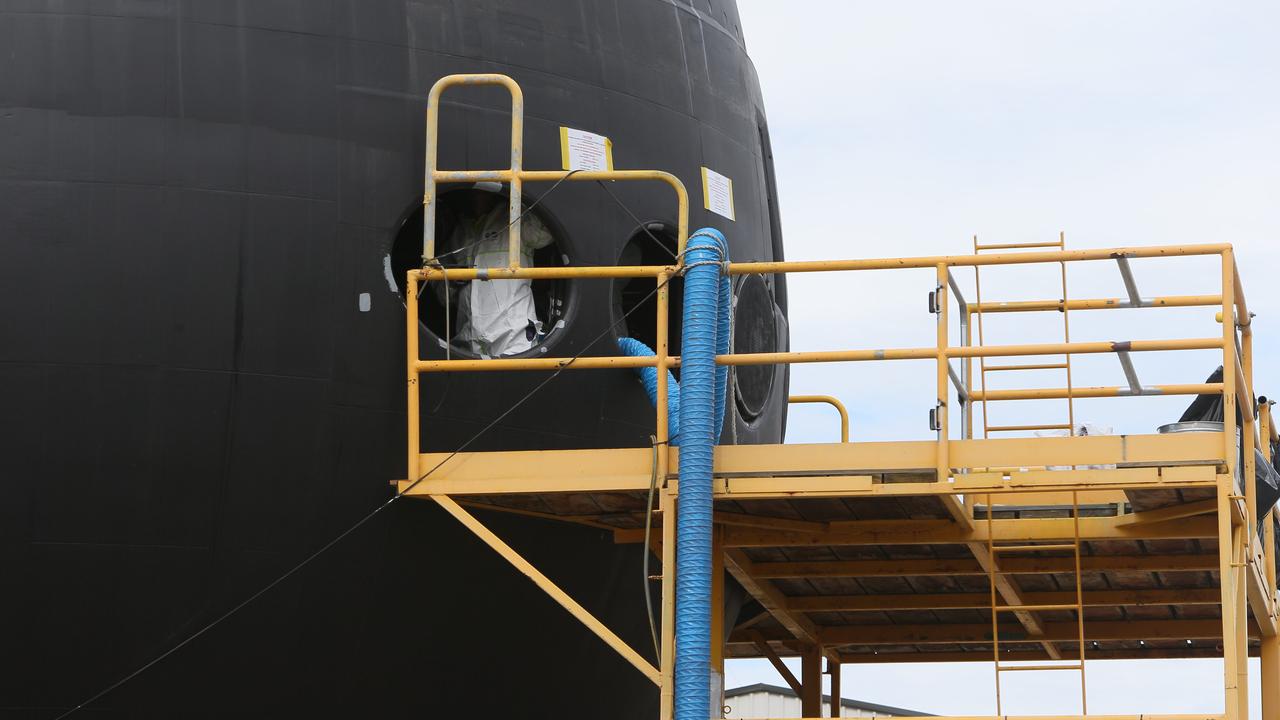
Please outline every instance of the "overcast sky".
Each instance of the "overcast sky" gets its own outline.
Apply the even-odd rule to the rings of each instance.
[[[763,89],[773,142],[788,259],[968,253],[974,235],[987,242],[1053,241],[1064,230],[1069,248],[1234,242],[1251,308],[1257,315],[1258,392],[1268,394],[1278,336],[1270,318],[1280,315],[1280,295],[1271,276],[1279,266],[1280,106],[1276,28],[1280,26],[1280,4],[1259,2],[961,3],[739,0],[743,28]],[[924,307],[933,272],[796,276],[790,288],[793,349],[932,346],[934,326]],[[855,439],[923,438],[933,396],[931,363],[869,363],[852,366],[800,366],[793,373],[792,392],[837,394],[850,408]],[[1221,712],[1221,661],[1091,662],[1090,712]],[[990,664],[845,667],[844,695],[934,713],[995,713]],[[1209,336],[1219,332],[1210,309],[1074,313],[1071,338],[1076,341]],[[1176,420],[1187,398],[1080,401],[1076,418],[1127,432],[1151,432],[1157,424]],[[1142,295],[1217,293],[1217,266],[1212,260],[1134,262]],[[1005,686],[1005,713],[1077,712],[1070,692],[1044,694],[1048,687],[1070,688],[1069,673],[1021,673]],[[1135,357],[1143,383],[1200,382],[1219,363],[1210,352]],[[1022,278],[996,271],[983,275],[984,300],[1059,296],[1058,278],[1048,271]],[[1047,314],[1030,321],[991,321],[987,342],[1061,341],[1061,315]],[[1071,267],[1070,284],[1073,296],[1113,297],[1125,294],[1114,263]],[[835,440],[835,418],[817,406],[793,409],[788,442]],[[992,424],[1065,419],[1064,403],[1001,404],[992,410]],[[1123,376],[1113,356],[1077,357],[1075,385],[1123,385]],[[731,662],[727,683],[782,682],[765,661]],[[1060,385],[1061,377],[1022,375],[1003,387]]]

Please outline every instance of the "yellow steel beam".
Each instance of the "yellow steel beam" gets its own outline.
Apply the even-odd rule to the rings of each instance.
[[[1160,522],[1213,513],[1217,511],[1217,501],[1211,498],[1206,500],[1179,504],[1157,509],[1131,513],[1121,516],[1117,524],[1122,526],[1143,523]]]
[[[956,477],[956,486],[993,489],[1023,485],[1028,489],[1069,489],[1116,480],[1115,488],[1161,482],[1171,487],[1188,487],[1207,483],[1205,476],[1186,477],[1193,469],[1170,467],[1188,465],[1215,466],[1224,462],[1221,433],[1186,433],[1174,435],[1142,435],[951,440],[949,461],[953,467],[968,468],[1091,465],[1122,465],[1121,470],[1030,471],[996,475],[971,473],[969,477]],[[805,486],[789,476],[813,478],[813,493],[882,494],[944,494],[958,491],[947,483],[870,483],[869,474],[934,471],[937,447],[935,441],[907,441],[784,445],[719,446],[715,449],[716,478],[742,478],[750,492],[773,492],[806,495]],[[417,456],[419,467],[429,468],[449,459],[442,467],[409,491],[409,495],[632,491],[647,490],[651,471],[651,451],[647,448],[461,453],[428,453]],[[678,449],[671,449],[670,474],[678,468]],[[1166,466],[1155,472],[1135,473],[1134,467]],[[405,490],[411,483],[400,480],[398,489]]]
[[[763,579],[795,578],[937,576],[975,576],[988,574],[975,560],[967,558],[868,560],[797,562],[758,562],[753,566],[756,576]],[[1205,571],[1218,569],[1217,554],[1082,556],[1082,565],[1085,572],[1116,571],[1136,572]],[[1045,574],[1074,572],[1074,558],[1065,557],[1010,557],[1001,559],[1001,572],[1013,574]]]
[[[1081,310],[1126,309],[1124,308],[1218,306],[1221,302],[1221,295],[1190,295],[1186,296],[1164,296],[1144,298],[1140,305],[1134,305],[1129,298],[1101,298],[1068,300],[1065,304],[1067,311]],[[975,313],[999,313],[1053,311],[1061,312],[1064,306],[1063,300],[1057,299],[1007,302],[992,301],[970,305],[970,312]]]
[[[1087,354],[1209,349],[1220,349],[1222,344],[1216,337],[1187,339],[1111,342],[1052,343],[1046,344],[963,346],[943,348],[943,355],[948,358],[1007,357],[1067,354]],[[874,361],[938,359],[938,347],[923,348],[889,348],[802,352],[742,353],[716,356],[716,364],[732,366]],[[526,369],[542,368],[543,364],[531,363]]]
[[[934,720],[1224,720],[1227,716],[1217,713],[1173,714],[1157,714],[1145,713],[1138,715],[1129,714],[1121,715],[1110,714],[1102,715],[1092,713],[1088,715],[1020,715],[978,716],[974,715],[958,716],[918,716],[880,715],[860,716],[872,720]],[[812,715],[801,718],[776,718],[773,720],[821,720],[821,715]],[[931,653],[940,655],[944,653]]]
[[[1188,395],[1217,394],[1222,391],[1222,383],[1196,383],[1194,384],[1171,384],[1144,386],[1140,392],[1134,392],[1130,386],[1110,386],[1059,388],[1026,388],[1003,390],[976,391],[970,396],[976,401],[995,401],[1082,398]]]
[[[788,609],[801,612],[881,612],[902,610],[969,609],[989,609],[990,595],[984,592],[974,593],[924,593],[893,595],[868,594],[864,595],[823,595],[790,597],[787,601]],[[1216,605],[1221,602],[1217,588],[1197,589],[1117,590],[1085,592],[1083,598],[1085,607],[1136,607],[1158,605]],[[1075,607],[1076,595],[1074,591],[1056,592],[1023,592],[1020,606],[1058,605]]]
[[[1086,354],[1175,350],[1218,349],[1222,342],[1214,338],[1175,340],[970,346],[946,348],[940,353],[937,348],[891,348],[800,352],[744,353],[717,355],[716,361],[718,365],[733,366],[936,359],[940,355],[950,358],[1026,356],[1052,354]],[[418,372],[493,372],[513,370],[544,370],[655,367],[658,361],[654,357],[600,356],[583,356],[574,358],[507,358],[418,361],[414,366]],[[1152,386],[1150,394],[1201,394],[1212,391],[1211,384],[1197,384]],[[542,268],[558,272],[532,273],[536,268],[503,272],[485,271],[490,278],[557,276],[569,268]],[[1106,392],[1111,388],[1079,388],[1084,394],[1076,397],[1102,397],[1122,395],[1127,393]],[[467,279],[461,276],[476,273],[450,269],[447,274],[451,280]],[[666,363],[674,368],[680,364],[679,357],[669,357]],[[1010,399],[991,394],[987,399]],[[981,394],[973,394],[974,398],[981,399]]]
[[[1195,464],[1213,465],[1223,463],[1223,435],[1211,433],[1170,434],[950,440],[951,465],[958,468],[1067,466],[1078,465],[1164,466]],[[818,444],[720,446],[715,449],[715,472],[718,477],[803,475],[814,476],[847,475],[914,470],[929,471],[935,467],[936,442],[928,441],[865,442]],[[1061,478],[1071,477],[1064,471]]]
[[[644,675],[657,685],[661,685],[660,672],[593,615],[457,503],[447,496],[433,496],[436,502],[535,584]]]
[[[1257,622],[1264,637],[1273,637],[1278,635],[1277,618],[1273,615],[1270,600],[1275,594],[1274,584],[1269,591],[1262,563],[1262,558],[1259,550],[1256,554],[1248,559],[1246,567],[1242,569],[1245,574],[1248,605],[1253,619]]]
[[[731,275],[785,272],[813,272],[921,268],[934,268],[941,263],[951,267],[1032,264],[1102,260],[1113,260],[1118,255],[1133,258],[1171,257],[1220,254],[1231,249],[1231,244],[1194,244],[1179,246],[1125,247],[1119,248],[1041,252],[1021,252],[980,255],[932,256],[844,260],[732,263],[728,271]]]
[[[420,281],[450,281],[473,280],[479,277],[490,279],[526,279],[539,280],[562,279],[608,279],[656,277],[664,273],[670,274],[678,270],[676,266],[653,265],[649,266],[551,266],[511,268],[450,268],[443,270],[430,267],[408,270],[410,276]]]

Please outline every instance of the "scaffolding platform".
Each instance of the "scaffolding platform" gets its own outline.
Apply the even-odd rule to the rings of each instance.
[[[713,666],[728,658],[767,657],[803,699],[805,718],[820,715],[824,658],[837,697],[841,664],[974,661],[992,663],[998,717],[1005,717],[999,685],[1005,673],[1062,671],[1080,674],[1080,696],[1061,698],[1065,714],[1035,717],[1164,720],[1247,720],[1247,656],[1261,653],[1263,717],[1280,717],[1280,639],[1277,635],[1276,512],[1257,506],[1255,447],[1269,465],[1276,436],[1268,401],[1253,394],[1252,324],[1230,244],[1069,250],[1058,243],[977,245],[969,255],[795,262],[724,263],[727,274],[853,272],[930,268],[937,273],[930,306],[938,326],[934,346],[719,355],[720,365],[923,360],[935,363],[934,440],[721,446],[715,448],[713,561],[747,591],[753,601],[734,619],[713,610]],[[666,370],[680,365],[669,353],[666,280],[682,272],[681,266],[524,268],[514,265],[484,272],[487,277],[652,277],[658,281],[656,355],[424,361],[419,354],[418,302],[407,303],[409,477],[396,483],[404,495],[437,502],[588,626],[658,686],[663,720],[672,716],[675,510],[679,501],[679,449],[667,443]],[[612,369],[658,367],[653,448],[489,452],[421,453],[421,373]],[[601,527],[621,543],[650,543],[662,589],[659,663],[630,647],[472,515],[478,507]],[[1086,670],[1094,659],[1223,658],[1223,711],[1209,714],[1088,715]],[[1077,435],[1073,399],[1148,395],[1219,396],[1223,406],[1221,429],[1173,434]],[[1196,338],[1072,343],[1067,317],[1081,311],[1196,306],[1218,309],[1218,322]],[[441,171],[434,167],[435,111],[441,91],[454,84],[495,83],[510,88],[518,126],[519,88],[504,76],[453,76],[433,88],[428,127],[428,208],[436,181],[513,181],[513,229],[521,182],[567,179],[661,180],[676,189],[684,250],[687,200],[677,178],[659,172],[621,171],[570,174],[558,171]],[[1042,264],[1063,266],[1061,298],[967,302],[954,278],[959,269]],[[1147,298],[1138,294],[1129,261],[1189,256],[1218,258],[1218,293]],[[1130,353],[1188,351],[1220,352],[1222,381],[1144,386],[1132,371]],[[983,345],[983,315],[1016,312],[1061,313],[1065,335],[1061,344]],[[1068,263],[1118,263],[1126,297],[1069,299],[1065,278]],[[989,404],[1023,399],[1062,399],[1068,421],[1016,426],[989,425]],[[1120,361],[1128,383],[1112,387],[1072,386],[1071,357],[1113,353]],[[1065,370],[1065,387],[988,390],[986,374],[1028,368]],[[406,298],[445,274],[428,263],[408,273]],[[785,655],[802,657],[800,678],[780,661]],[[449,269],[448,280],[472,280],[479,271]],[[847,414],[835,399],[807,396],[797,402],[829,401],[839,407],[847,439]],[[711,607],[723,608],[723,586],[716,586]],[[1057,428],[1062,436],[1024,436],[1029,432]],[[434,239],[427,237],[424,256],[433,257]],[[977,406],[982,408],[982,432],[975,431]]]

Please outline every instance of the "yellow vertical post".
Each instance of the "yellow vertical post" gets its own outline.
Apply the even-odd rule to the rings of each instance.
[[[1223,435],[1224,459],[1227,470],[1226,487],[1219,487],[1220,580],[1224,605],[1222,609],[1224,636],[1224,672],[1226,676],[1226,720],[1247,720],[1247,635],[1243,631],[1247,625],[1247,609],[1245,602],[1243,565],[1245,558],[1239,547],[1246,538],[1233,528],[1231,506],[1240,488],[1237,483],[1239,453],[1236,390],[1236,336],[1234,282],[1234,257],[1231,249],[1225,249],[1221,256],[1223,356]],[[1240,483],[1248,487],[1250,478]]]
[[[936,418],[938,429],[937,456],[937,482],[946,482],[950,474],[949,455],[949,434],[947,404],[949,395],[948,354],[949,343],[948,326],[948,266],[944,263],[939,263],[936,268],[937,274],[936,307],[938,316],[937,323],[937,355],[936,359],[937,403],[937,414]]]
[[[442,81],[437,81],[430,91],[426,113],[424,179],[423,211],[424,221],[421,258],[423,265],[435,255],[435,226],[436,208],[435,201],[436,191],[435,172],[438,160],[438,123],[440,96],[446,86]]]
[[[822,673],[822,657],[821,646],[814,644],[804,647],[802,652],[801,675],[801,717],[806,718],[819,718],[823,715],[821,711],[822,683],[821,679]]]
[[[508,254],[509,266],[514,269],[520,267],[521,235],[521,222],[517,221],[523,210],[522,202],[523,116],[523,97],[521,89],[514,82],[507,86],[510,91],[512,104],[511,115],[511,137],[510,160],[511,174],[509,200],[509,247]]]
[[[991,614],[994,681],[997,715],[1003,715],[1002,708],[999,623],[997,589],[997,577],[1000,572],[999,565],[999,556],[995,550],[994,539],[994,507],[992,494],[988,493],[985,496],[986,505],[987,549],[989,559],[988,568]]]
[[[1223,343],[1223,416],[1225,464],[1233,480],[1233,495],[1235,477],[1238,470],[1238,445],[1236,416],[1237,406],[1235,389],[1236,343],[1236,331],[1234,317],[1234,296],[1233,259],[1232,251],[1229,249],[1222,252],[1222,321]]]
[[[1070,343],[1069,307],[1067,277],[1067,264],[1065,260],[1060,262],[1061,269],[1062,305],[1062,314],[1064,334],[1064,343]],[[1064,358],[1067,394],[1069,434],[1074,436],[1076,432],[1074,418],[1074,402],[1072,392],[1072,378],[1071,353],[1065,353]],[[1061,250],[1065,250],[1065,233],[1060,231],[1058,246]]]
[[[1247,720],[1239,716],[1239,692],[1237,667],[1240,661],[1235,648],[1236,635],[1235,630],[1235,585],[1233,581],[1233,555],[1231,507],[1234,482],[1228,474],[1219,477],[1217,492],[1217,509],[1221,608],[1223,636],[1224,682],[1224,720]]]
[[[408,453],[407,478],[411,483],[419,479],[420,438],[420,400],[419,375],[416,366],[419,356],[419,314],[418,292],[419,282],[414,271],[409,271],[407,275],[405,287],[406,324],[407,432],[407,447]]]
[[[668,312],[669,304],[669,283],[671,276],[669,272],[662,272],[656,278],[657,287],[656,294],[656,356],[657,386],[656,421],[655,436],[657,440],[659,452],[659,478],[664,484],[668,465],[669,419],[668,392],[669,324]]]
[[[973,439],[973,402],[971,397],[966,399],[967,409],[963,431],[963,438],[968,439]],[[965,387],[971,396],[973,387],[973,365],[971,357],[964,360],[964,377]],[[963,341],[965,346],[972,346],[973,313],[972,306],[966,309],[967,316],[965,320],[968,329],[967,336]]]
[[[980,279],[980,268],[977,264],[973,266],[975,281],[975,298],[978,334],[978,346],[984,346],[984,318]],[[981,391],[984,432],[983,438],[989,437],[989,421],[986,375],[986,357],[979,355],[979,374]],[[974,255],[978,254],[978,243],[976,234],[973,238]],[[972,383],[968,386],[972,389]]]
[[[662,518],[662,575],[661,586],[662,596],[660,654],[660,720],[671,720],[674,716],[674,645],[675,596],[676,504],[675,487],[663,487],[660,492],[660,507]]]
[[[1237,698],[1238,706],[1237,717],[1241,720],[1247,720],[1249,716],[1248,665],[1248,623],[1249,611],[1247,600],[1246,536],[1251,530],[1250,523],[1237,525],[1233,530],[1233,542],[1237,559],[1233,566],[1234,596],[1235,606],[1234,610],[1235,634],[1234,650],[1237,654]]]
[[[1085,661],[1085,645],[1083,583],[1081,553],[1080,510],[1079,491],[1072,491],[1073,538],[1074,550],[1073,556],[1076,585],[1076,604],[1075,611],[1077,615],[1079,663],[1081,698],[1081,714],[1088,715]]]
[[[670,467],[669,407],[668,400],[669,386],[667,378],[669,363],[669,289],[670,273],[664,272],[657,275],[655,353],[657,360],[657,394],[655,435],[658,444],[657,465],[662,523],[662,566],[661,584],[662,600],[660,624],[660,720],[671,720],[674,714],[674,696],[673,677],[674,673],[675,545],[676,503],[674,488],[668,486],[667,479]]]

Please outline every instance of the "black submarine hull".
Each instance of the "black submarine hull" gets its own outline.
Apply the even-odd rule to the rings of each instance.
[[[610,136],[617,168],[658,168],[677,174],[691,191],[691,228],[714,224],[729,235],[733,260],[782,259],[782,244],[763,106],[733,2],[724,0],[344,1],[162,0],[112,3],[0,0],[0,302],[0,563],[5,579],[0,597],[0,717],[54,718],[156,657],[272,581],[390,496],[388,481],[405,476],[404,306],[398,287],[420,227],[426,94],[434,80],[451,73],[502,72],[519,81],[526,96],[525,167],[558,169],[561,124]],[[400,501],[228,619],[72,716],[88,718],[327,716],[417,717],[478,712],[533,717],[654,717],[658,701],[654,686],[450,518],[428,503]],[[478,439],[470,450],[647,446],[654,411],[629,371],[584,371],[564,374]],[[485,521],[639,650],[651,646],[641,590],[640,547],[616,544],[600,530],[488,512]],[[557,239],[558,262],[599,266],[639,252],[637,223],[594,184],[526,187]],[[471,438],[546,375],[478,373],[433,377],[424,385],[423,449],[448,452]],[[639,312],[622,317],[640,289],[597,280],[554,289],[558,327],[537,352],[611,354],[613,335],[644,333]],[[496,169],[507,164],[508,99],[497,89],[451,92],[441,111],[440,167]],[[786,371],[771,368],[736,376],[724,442],[779,442],[785,422]],[[740,283],[735,349],[786,349],[786,289],[770,277]],[[669,232],[677,217],[668,188],[617,184],[609,188],[653,232]],[[732,222],[701,209],[700,165],[733,178],[737,218]],[[423,323],[426,355],[443,356],[438,329]]]

